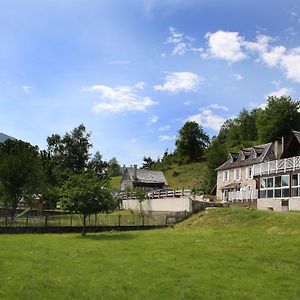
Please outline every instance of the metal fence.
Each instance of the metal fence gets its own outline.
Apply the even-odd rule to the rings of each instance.
[[[161,213],[139,214],[126,215],[124,214],[107,214],[89,215],[86,219],[86,226],[95,226],[93,227],[102,226],[140,226],[160,226],[173,224],[182,220],[187,216],[187,212],[178,212],[174,213]],[[0,227],[71,227],[78,227],[83,226],[83,216],[78,214],[63,214],[59,215],[52,215],[30,216],[12,219],[8,217],[0,217]]]

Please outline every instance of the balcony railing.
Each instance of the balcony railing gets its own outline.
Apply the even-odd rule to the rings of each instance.
[[[241,200],[253,200],[257,199],[258,195],[258,190],[248,190],[244,191],[237,191],[229,192],[228,195],[228,201]]]
[[[270,161],[263,163],[253,165],[253,175],[256,176],[267,175],[280,173],[284,173],[288,171],[292,171],[299,170],[300,168],[300,156],[297,156],[289,158],[274,160],[275,161]]]

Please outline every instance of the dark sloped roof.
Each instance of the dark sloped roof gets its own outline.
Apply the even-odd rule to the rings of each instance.
[[[292,130],[294,131],[292,131],[299,143],[300,143],[300,132],[298,131]]]
[[[144,169],[137,169],[137,178],[134,178],[134,167],[128,167],[127,170],[130,177],[132,181],[135,181],[147,183],[163,183],[166,185],[167,185],[167,181],[163,173],[164,172]]]
[[[242,149],[241,151],[243,151],[248,154],[249,152],[253,154],[251,155],[246,158],[242,160],[242,159],[243,158],[239,157],[237,159],[232,162],[231,162],[229,158],[225,163],[218,167],[216,170],[224,170],[234,168],[256,164],[265,161],[265,159],[270,160],[276,159],[275,158],[274,151],[272,143],[266,143],[268,144],[264,144],[251,147]],[[255,153],[257,155],[252,155]]]

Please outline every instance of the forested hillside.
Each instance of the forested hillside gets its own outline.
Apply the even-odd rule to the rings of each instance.
[[[216,183],[216,173],[215,169],[223,163],[227,158],[229,151],[236,152],[242,148],[269,142],[282,137],[288,138],[292,130],[300,130],[300,102],[293,100],[287,96],[279,97],[269,97],[265,108],[257,108],[250,110],[243,109],[236,118],[227,120],[222,126],[218,134],[210,139],[203,129],[202,126],[195,122],[186,122],[183,127],[179,130],[177,139],[175,145],[175,150],[172,154],[167,151],[163,154],[161,159],[153,160],[149,157],[144,157],[144,168],[160,170],[164,171],[171,187],[183,186],[187,186],[202,190],[205,193],[209,193]]]

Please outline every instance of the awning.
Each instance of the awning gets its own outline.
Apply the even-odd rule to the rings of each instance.
[[[222,190],[231,189],[235,189],[239,190],[241,186],[241,184],[239,183],[231,183],[221,188]]]

